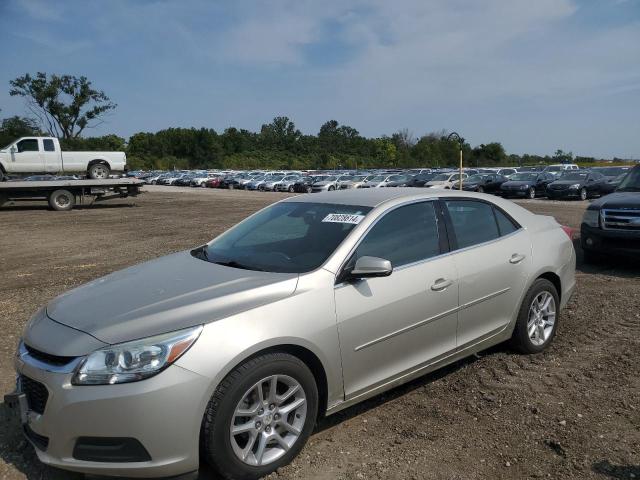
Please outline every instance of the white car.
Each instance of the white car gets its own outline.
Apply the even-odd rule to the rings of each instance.
[[[0,150],[0,182],[6,174],[20,173],[34,173],[85,172],[90,179],[108,179],[112,171],[122,172],[126,171],[126,156],[124,152],[62,152],[57,137],[22,137],[6,147]]]
[[[435,177],[430,181],[425,184],[425,187],[441,189],[452,189],[455,182],[459,181],[460,177],[460,173],[456,171],[457,172],[449,172],[440,174]],[[462,173],[462,180],[468,178],[468,173]]]

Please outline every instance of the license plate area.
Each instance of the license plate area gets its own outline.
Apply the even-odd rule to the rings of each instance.
[[[23,425],[28,423],[28,411],[29,411],[27,398],[25,394],[21,392],[14,392],[4,396],[4,402],[8,409],[10,418]]]

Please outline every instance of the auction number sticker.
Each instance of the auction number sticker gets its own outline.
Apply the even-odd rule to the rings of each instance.
[[[335,213],[331,213],[326,216],[322,221],[323,222],[338,223],[359,224],[364,217],[364,215],[348,214]]]

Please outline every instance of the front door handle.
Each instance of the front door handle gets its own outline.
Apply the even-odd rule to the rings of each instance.
[[[445,290],[447,288],[453,284],[453,280],[449,280],[441,278],[437,280],[436,280],[434,284],[430,287],[432,291],[437,291],[437,292]]]
[[[509,262],[512,264],[517,264],[521,262],[521,261],[525,259],[525,255],[517,254],[513,254],[510,259]]]

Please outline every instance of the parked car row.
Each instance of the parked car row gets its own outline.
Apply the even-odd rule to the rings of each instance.
[[[459,170],[447,169],[424,169],[402,170],[397,169],[356,171],[316,171],[312,172],[294,171],[210,171],[132,172],[133,175],[149,184],[208,188],[241,189],[252,191],[268,191],[298,193],[307,193],[351,189],[410,187],[441,189],[459,189],[462,175],[462,190],[494,194],[509,198],[530,198],[545,197],[553,199],[572,198],[583,200],[608,194],[615,190],[630,167],[598,167],[590,169],[581,169],[572,163],[536,167],[484,168],[467,168],[460,174]]]

